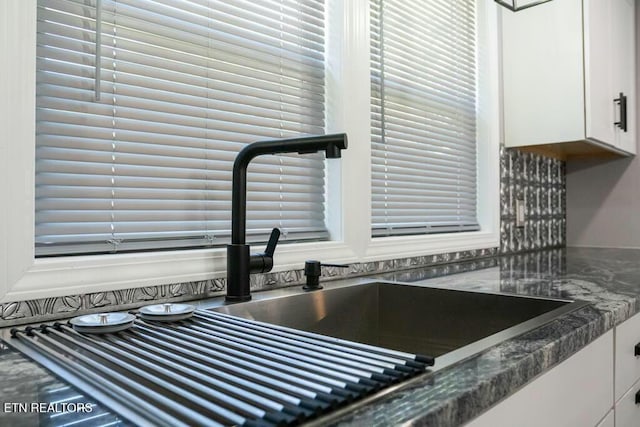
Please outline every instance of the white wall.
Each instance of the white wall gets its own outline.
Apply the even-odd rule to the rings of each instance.
[[[640,158],[636,157],[603,162],[602,160],[578,161],[569,160],[567,164],[567,246],[624,247],[640,248]]]
[[[640,156],[606,161],[600,160],[568,160],[567,165],[567,246],[617,247],[640,248]],[[640,67],[640,54],[636,52],[636,79],[639,83],[638,74]],[[640,24],[640,7],[636,7],[636,22]],[[639,33],[636,29],[636,50],[640,46]],[[636,93],[636,105],[640,104]],[[640,116],[636,119],[640,124]]]

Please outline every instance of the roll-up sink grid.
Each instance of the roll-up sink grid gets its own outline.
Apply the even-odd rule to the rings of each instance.
[[[191,319],[168,324],[136,319],[132,328],[121,332],[97,335],[81,334],[64,322],[12,330],[8,343],[107,406],[138,425],[197,426],[232,425],[262,426],[299,424],[362,398],[390,385],[423,373],[433,362],[433,358],[333,338],[208,311],[197,310]]]

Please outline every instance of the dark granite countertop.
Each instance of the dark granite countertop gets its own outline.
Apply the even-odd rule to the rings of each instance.
[[[64,381],[59,379],[44,368],[24,356],[18,352],[5,346],[0,339],[0,406],[0,426],[25,427],[39,426],[46,427],[69,425],[96,426],[125,426],[129,424],[116,415]],[[37,403],[47,405],[39,405],[36,410],[30,406]],[[28,404],[27,409],[20,406]]]
[[[407,423],[444,427],[460,425],[482,413],[488,408],[513,393],[534,378],[567,358],[610,329],[640,311],[640,250],[568,248],[497,257],[494,262],[471,261],[376,275],[372,278],[406,282],[419,282],[437,286],[585,300],[591,302],[590,306],[570,313],[539,328],[502,343],[459,363],[420,377],[379,398],[348,412],[335,423],[342,425],[386,426]],[[69,399],[96,404],[36,364],[3,346],[0,341],[0,402],[49,402]],[[17,414],[0,411],[0,425],[58,425],[63,416],[68,420],[94,416],[117,423],[118,419],[97,404],[90,413],[61,414],[57,420],[49,414]]]

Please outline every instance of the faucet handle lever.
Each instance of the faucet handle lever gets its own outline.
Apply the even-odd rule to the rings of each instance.
[[[273,257],[275,252],[276,247],[278,243],[281,232],[278,228],[273,228],[270,235],[264,254],[269,257]]]
[[[252,273],[265,273],[271,271],[273,267],[273,258],[278,241],[281,233],[278,228],[274,228],[272,231],[264,252],[251,254],[249,258],[249,271]]]

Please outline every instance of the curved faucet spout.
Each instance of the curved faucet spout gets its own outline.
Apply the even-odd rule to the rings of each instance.
[[[328,158],[339,158],[341,149],[347,149],[347,134],[338,134],[304,137],[287,139],[259,141],[245,146],[238,154],[234,162],[233,171],[232,194],[232,227],[231,244],[244,244],[246,237],[246,203],[247,169],[251,160],[260,155],[290,153],[297,153],[301,154],[314,153],[320,150],[325,150]]]

